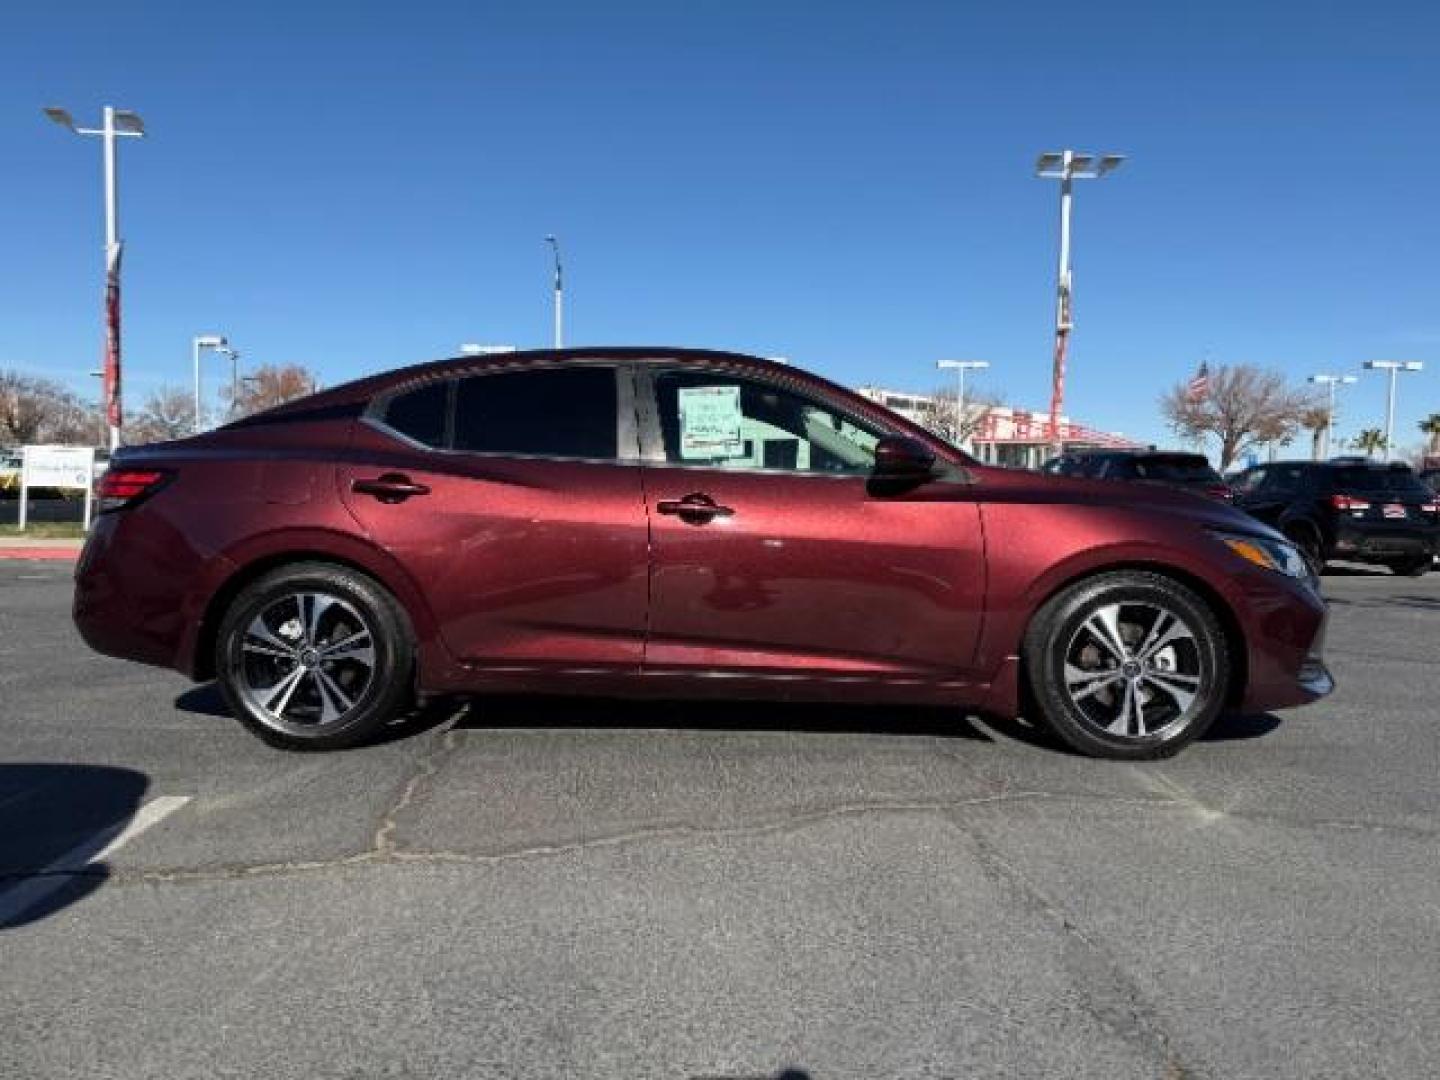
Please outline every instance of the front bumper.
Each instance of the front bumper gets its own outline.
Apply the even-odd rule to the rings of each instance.
[[[1247,645],[1247,673],[1245,691],[1239,705],[1246,711],[1260,712],[1310,703],[1333,692],[1335,684],[1323,657],[1329,609],[1314,584],[1267,575],[1262,578],[1250,577],[1245,590],[1245,605],[1249,615],[1243,621]]]

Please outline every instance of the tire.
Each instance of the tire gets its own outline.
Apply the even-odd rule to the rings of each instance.
[[[1385,565],[1397,576],[1420,577],[1427,573],[1431,568],[1433,557],[1429,555],[1424,555],[1398,559],[1388,560]]]
[[[392,596],[372,579],[347,567],[308,561],[277,568],[254,581],[237,596],[221,622],[216,645],[216,677],[229,706],[244,726],[270,745],[288,749],[337,749],[364,744],[407,709],[413,700],[414,637],[404,612]]]
[[[1071,749],[1088,756],[1121,760],[1147,760],[1170,756],[1204,733],[1222,710],[1229,686],[1230,664],[1225,634],[1213,610],[1191,590],[1167,577],[1148,572],[1116,571],[1085,579],[1065,589],[1045,603],[1033,618],[1024,641],[1024,659],[1031,690],[1044,724]]]

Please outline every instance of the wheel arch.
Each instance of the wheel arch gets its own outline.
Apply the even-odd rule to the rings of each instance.
[[[1210,609],[1220,624],[1224,635],[1229,663],[1229,678],[1225,695],[1226,708],[1237,708],[1244,698],[1249,679],[1248,642],[1234,608],[1221,591],[1201,576],[1169,563],[1140,560],[1126,560],[1119,562],[1089,567],[1052,584],[1033,607],[1021,630],[1021,636],[1017,646],[1017,655],[1023,655],[1024,637],[1043,608],[1057,595],[1090,579],[1116,572],[1139,572],[1169,579],[1195,593]],[[1030,695],[1025,663],[1018,666],[1021,683],[1020,689],[1022,697]]]
[[[319,563],[341,567],[366,576],[394,597],[409,621],[420,653],[434,637],[434,622],[428,607],[416,586],[398,567],[384,565],[387,558],[377,551],[338,550],[329,537],[323,542],[303,542],[297,538],[278,546],[269,546],[246,557],[226,556],[233,569],[212,587],[195,630],[188,667],[192,678],[203,681],[214,677],[216,639],[225,613],[242,590],[264,575],[283,566],[299,563]]]

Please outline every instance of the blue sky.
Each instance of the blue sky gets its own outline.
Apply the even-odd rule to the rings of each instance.
[[[305,362],[331,381],[452,352],[462,340],[542,346],[549,336],[548,232],[565,244],[572,342],[697,344],[779,355],[843,381],[931,388],[940,356],[989,359],[985,385],[1030,408],[1047,405],[1057,216],[1055,185],[1030,177],[1035,153],[1068,145],[1131,155],[1114,178],[1078,189],[1075,224],[1075,321],[1068,412],[1086,423],[1168,442],[1154,399],[1208,354],[1215,363],[1251,361],[1292,373],[1353,370],[1366,358],[1422,359],[1428,370],[1404,383],[1398,427],[1412,443],[1415,419],[1440,407],[1440,202],[1440,4],[1219,3],[633,2],[186,3],[80,4],[58,1],[0,15],[0,94],[5,168],[0,183],[0,366],[48,373],[84,388],[99,352],[100,149],[43,121],[40,105],[63,104],[88,122],[105,102],[141,111],[152,136],[122,146],[126,359],[131,403],[160,382],[187,384],[191,335],[225,331],[251,362]],[[1372,374],[1346,395],[1341,431],[1382,421],[1383,381]]]

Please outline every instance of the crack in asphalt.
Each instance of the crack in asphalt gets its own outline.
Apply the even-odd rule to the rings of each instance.
[[[1016,897],[1020,905],[1058,928],[1066,943],[1060,957],[1081,1006],[1104,1028],[1123,1041],[1143,1047],[1158,1056],[1167,1080],[1188,1080],[1202,1075],[1179,1057],[1173,1036],[1165,1029],[1157,1012],[1117,955],[1097,935],[1086,931],[1066,909],[1001,855],[997,848],[962,816],[947,813],[948,820],[972,843],[980,868],[998,888]]]

